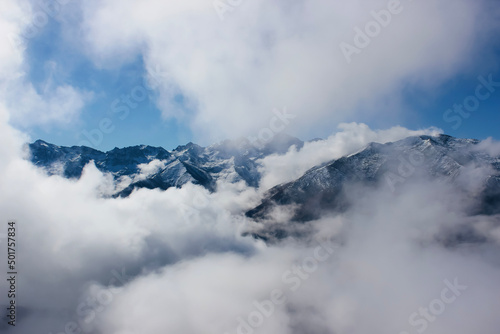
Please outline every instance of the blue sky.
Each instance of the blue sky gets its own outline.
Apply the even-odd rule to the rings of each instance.
[[[148,62],[159,54],[151,52],[161,44],[151,38],[140,41],[130,38],[141,47],[117,46],[121,50],[109,52],[100,45],[102,50],[86,52],[89,47],[83,36],[67,34],[68,24],[78,25],[94,24],[99,28],[99,22],[86,23],[81,15],[73,15],[74,21],[50,19],[34,38],[26,39],[25,63],[27,67],[26,78],[41,96],[51,87],[68,85],[79,91],[90,94],[77,116],[67,124],[19,124],[34,139],[40,138],[49,142],[67,146],[85,144],[103,150],[140,144],[163,146],[169,150],[193,140],[205,145],[214,140],[248,134],[238,130],[221,132],[220,136],[203,136],[198,134],[204,123],[213,133],[218,128],[231,128],[231,120],[225,125],[224,114],[231,115],[238,112],[232,105],[246,104],[248,111],[242,112],[242,123],[254,109],[272,108],[271,104],[251,104],[255,99],[254,87],[248,89],[252,94],[241,93],[240,99],[232,104],[218,103],[226,97],[218,91],[211,95],[218,96],[215,105],[206,95],[217,77],[203,78],[208,84],[200,90],[195,81],[184,82],[183,71],[176,68],[175,58],[164,62],[174,74],[174,84],[160,90],[146,84]],[[366,97],[366,92],[360,93],[360,99],[366,99],[366,103],[348,103],[343,112],[336,112],[340,107],[325,100],[315,120],[305,126],[293,126],[285,131],[304,140],[331,135],[340,122],[363,122],[373,128],[382,129],[398,125],[413,129],[435,126],[454,136],[484,139],[490,136],[499,140],[500,110],[500,87],[493,92],[466,118],[454,112],[443,118],[446,110],[474,95],[481,76],[487,78],[491,75],[494,81],[500,82],[500,48],[485,37],[486,42],[477,44],[471,53],[455,46],[462,54],[453,69],[444,74],[438,72],[434,81],[433,71],[439,64],[429,64],[424,80],[408,70],[392,80],[386,91]],[[115,112],[117,106],[125,106],[124,101],[113,107],[115,101],[131,94],[135,88],[137,93],[147,91],[148,96],[139,102],[129,104],[126,118]],[[221,79],[236,87],[240,77],[221,74]],[[288,88],[277,85],[276,90],[281,96],[277,101],[286,101]],[[175,53],[177,40],[171,41],[165,53]],[[375,53],[378,43],[389,43],[383,37],[371,42]],[[68,5],[68,13],[83,11],[81,7]],[[302,99],[296,104],[300,114],[305,108]],[[203,61],[207,67],[211,67],[213,59],[208,56]],[[295,72],[294,68],[282,69],[278,75]],[[100,131],[99,126],[104,118],[108,131]],[[311,101],[319,101],[312,87],[310,95]],[[293,63],[296,56],[290,53],[286,60]],[[259,125],[248,129],[248,133],[259,131]],[[202,111],[205,105],[219,113]],[[478,32],[471,32],[471,39],[478,39]],[[231,99],[235,94],[227,90],[227,98]],[[331,96],[338,92],[332,83]],[[384,100],[391,110],[385,113]],[[314,85],[314,81],[305,81],[303,85]],[[186,64],[199,65],[193,59]],[[92,142],[85,133],[94,135]],[[363,20],[352,20],[362,26]],[[367,81],[373,80],[376,88],[376,79],[367,77]],[[290,89],[289,97],[293,97],[295,91]],[[99,12],[100,8],[94,6],[91,10]],[[362,61],[370,61],[370,53]],[[203,115],[193,119],[192,113]],[[181,44],[179,54],[185,50]],[[213,124],[209,116],[215,115]],[[256,124],[267,124],[265,120]],[[214,67],[223,65],[213,63]],[[106,53],[102,58],[100,52]]]
[[[39,138],[49,142],[65,146],[80,145],[85,141],[90,142],[90,146],[100,150],[109,150],[115,147],[123,147],[144,144],[173,148],[192,139],[192,135],[189,128],[174,120],[165,120],[161,118],[161,113],[156,104],[156,93],[152,90],[148,91],[149,96],[132,109],[126,118],[122,119],[112,112],[112,104],[114,100],[130,93],[135,86],[148,87],[144,80],[145,72],[145,67],[141,57],[137,57],[133,61],[115,69],[99,69],[86,57],[77,50],[67,47],[62,39],[61,32],[61,25],[55,21],[51,21],[36,38],[28,40],[27,57],[30,69],[29,77],[41,94],[49,78],[61,84],[65,83],[81,89],[95,92],[95,97],[83,108],[79,120],[68,127],[46,126],[38,126],[31,128],[29,132],[33,139]],[[99,123],[104,117],[112,120],[114,129],[112,133],[103,133],[102,141],[97,145],[86,137],[85,133],[91,133],[99,128]],[[52,71],[50,67],[51,62],[57,64],[57,71]]]

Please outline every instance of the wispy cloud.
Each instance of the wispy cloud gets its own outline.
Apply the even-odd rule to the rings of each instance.
[[[328,2],[274,2],[256,1],[233,4],[234,10],[226,12],[224,21],[220,20],[210,1],[191,1],[180,4],[155,0],[141,2],[108,0],[104,2],[88,1],[82,5],[85,13],[83,25],[86,33],[86,49],[97,64],[114,66],[126,62],[134,55],[142,55],[147,64],[160,66],[170,73],[164,87],[159,86],[159,105],[165,117],[186,116],[194,133],[201,138],[223,138],[252,134],[265,127],[274,106],[286,106],[298,119],[290,128],[291,133],[311,135],[307,129],[323,124],[326,116],[331,124],[357,116],[372,117],[395,117],[404,110],[401,101],[402,91],[409,85],[425,90],[433,90],[448,78],[465,71],[475,50],[490,52],[479,35],[496,31],[497,25],[486,1],[455,1],[452,6],[447,2],[398,1],[403,9],[375,40],[348,66],[338,44],[353,39],[355,27],[374,19],[370,13],[388,8],[388,1]],[[181,110],[172,107],[172,88],[181,93],[188,108]],[[359,114],[362,106],[370,105],[370,111]]]
[[[296,227],[310,233],[305,240],[290,238],[275,246],[241,235],[261,228],[263,224],[249,220],[243,213],[258,204],[264,188],[295,178],[312,166],[355,152],[371,141],[386,142],[414,134],[435,133],[437,129],[411,130],[399,127],[378,131],[357,123],[341,124],[340,131],[325,140],[308,143],[301,149],[263,159],[264,182],[261,190],[220,181],[217,193],[192,184],[164,191],[140,189],[127,198],[102,198],[102,192],[114,185],[90,163],[78,181],[47,175],[26,161],[23,147],[29,137],[10,124],[63,126],[77,119],[90,96],[84,91],[62,83],[38,90],[26,77],[25,43],[0,50],[0,224],[16,216],[19,266],[18,288],[25,311],[16,328],[0,327],[5,333],[57,333],[72,330],[103,333],[230,333],[246,332],[282,334],[309,333],[419,333],[472,333],[498,334],[499,323],[497,311],[500,305],[498,251],[500,241],[499,216],[470,216],[462,206],[467,201],[459,187],[478,189],[490,170],[470,165],[454,186],[417,177],[403,183],[396,193],[377,188],[355,189],[350,210]],[[295,118],[287,126],[299,133],[309,133],[327,118],[333,124],[357,111],[358,103],[372,105],[372,111],[362,115],[380,117],[398,113],[378,108],[382,105],[396,105],[405,82],[417,83],[422,87],[432,87],[464,67],[479,32],[491,32],[494,27],[484,1],[412,2],[353,62],[348,67],[338,44],[353,37],[353,28],[371,19],[370,12],[387,6],[387,1],[330,2],[244,1],[221,21],[210,0],[176,1],[92,0],[78,3],[84,20],[75,25],[85,35],[76,41],[97,66],[120,66],[141,54],[147,66],[159,66],[170,74],[155,88],[160,95],[159,105],[168,106],[176,93],[182,93],[191,109],[184,118],[203,137],[252,135],[269,126],[274,106],[285,106]],[[6,0],[1,3],[0,32],[21,35],[27,23],[20,18],[32,16],[31,2]],[[321,262],[317,256],[318,239],[335,243],[335,251]],[[279,290],[285,302],[275,303],[273,312],[263,312],[257,307]],[[464,225],[485,240],[463,244],[459,233]],[[477,147],[498,156],[499,144],[490,139]],[[160,169],[163,163],[156,161],[140,169],[144,175]],[[177,117],[180,110],[163,108],[164,117]],[[293,224],[283,209],[280,224]],[[0,268],[5,268],[7,256],[1,251]],[[450,304],[451,293],[442,293],[446,287],[458,298]]]

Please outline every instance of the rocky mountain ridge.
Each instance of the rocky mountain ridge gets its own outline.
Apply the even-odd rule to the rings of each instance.
[[[490,155],[479,146],[480,141],[472,139],[460,139],[445,135],[435,137],[429,136],[410,137],[396,142],[384,144],[372,143],[359,152],[312,168],[297,180],[279,185],[269,190],[260,205],[246,213],[248,217],[258,220],[270,219],[272,211],[277,207],[294,206],[294,214],[292,220],[303,222],[319,218],[326,211],[342,212],[349,207],[349,201],[346,193],[347,187],[358,184],[367,187],[384,187],[389,191],[396,191],[409,180],[436,180],[458,184],[460,189],[471,194],[478,202],[474,209],[481,214],[493,214],[500,213],[500,157]],[[481,189],[467,189],[467,185],[461,185],[463,175],[471,170],[480,170],[485,174]]]
[[[105,173],[111,173],[116,180],[127,177],[133,180],[126,188],[119,191],[115,196],[127,197],[134,189],[144,188],[165,190],[171,187],[180,187],[189,182],[201,185],[211,191],[216,191],[216,181],[222,179],[231,182],[245,181],[248,186],[258,187],[260,179],[257,160],[274,153],[284,153],[293,145],[301,148],[304,143],[298,139],[282,134],[278,134],[270,141],[261,146],[253,145],[248,139],[228,140],[206,147],[202,147],[191,142],[185,145],[179,146],[170,152],[161,147],[154,147],[145,145],[122,148],[115,148],[107,153],[83,146],[64,147],[55,145],[39,140],[28,145],[31,162],[37,166],[43,168],[50,174],[57,174],[69,178],[81,178],[83,168],[92,161],[99,170]],[[149,175],[143,171],[152,164],[152,168],[148,168]]]

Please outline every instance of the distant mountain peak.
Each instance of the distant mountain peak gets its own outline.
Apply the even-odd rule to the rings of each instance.
[[[285,154],[293,145],[299,149],[305,144],[301,140],[284,134],[278,134],[260,147],[255,145],[247,138],[240,138],[233,140],[225,140],[207,147],[203,147],[191,142],[180,146],[170,152],[160,147],[140,145],[123,148],[115,148],[107,152],[102,152],[91,148],[75,146],[71,147],[58,146],[39,140],[29,145],[31,155],[30,160],[37,166],[43,168],[50,174],[61,174],[69,178],[79,178],[85,165],[93,161],[98,169],[105,173],[110,173],[118,183],[125,175],[130,183],[112,196],[127,196],[137,188],[156,188],[164,190],[170,187],[180,187],[187,183],[199,184],[211,191],[216,191],[217,181],[234,182],[245,181],[249,186],[258,187],[260,182],[260,159],[272,154]],[[332,209],[331,202],[338,209],[345,205],[342,198],[343,186],[349,182],[361,182],[365,184],[376,184],[382,182],[387,172],[397,175],[401,159],[406,159],[425,156],[425,161],[420,168],[430,175],[441,175],[451,179],[456,178],[464,167],[472,163],[481,166],[490,166],[496,173],[490,177],[489,186],[485,188],[489,199],[482,210],[486,212],[500,211],[500,164],[500,157],[490,157],[487,153],[476,151],[480,141],[473,139],[461,139],[446,135],[431,136],[423,135],[409,137],[395,142],[383,144],[374,142],[357,152],[339,159],[333,160],[312,168],[295,181],[277,186],[270,190],[260,205],[246,213],[249,217],[260,219],[265,218],[273,206],[292,204],[298,207],[295,218],[299,220],[313,219],[319,207]],[[151,175],[140,176],[142,166],[150,163],[154,160],[161,160],[160,169]]]
[[[301,143],[297,138],[280,136],[272,143],[279,143],[277,147],[269,146],[262,150],[256,149],[248,139],[228,140],[205,148],[192,142],[179,146],[170,152],[161,147],[156,147],[145,145],[139,145],[122,148],[115,148],[109,151],[105,152],[82,146],[67,147],[54,145],[38,140],[29,145],[31,160],[35,165],[45,169],[50,174],[62,173],[67,178],[79,178],[85,165],[93,161],[98,169],[105,173],[111,173],[118,182],[125,175],[132,180],[130,185],[118,195],[127,196],[136,188],[152,188],[167,189],[171,187],[179,187],[189,182],[202,185],[211,191],[216,190],[216,180],[221,179],[231,182],[245,181],[249,186],[255,187],[259,185],[260,177],[258,159],[262,158],[269,154],[286,152],[292,144],[296,145]],[[139,166],[150,163],[154,160],[161,160],[165,167],[153,175],[148,175],[145,180],[139,177],[141,170]]]
[[[260,220],[270,219],[270,214],[277,206],[290,205],[296,208],[293,219],[297,221],[306,221],[316,219],[324,210],[341,212],[349,206],[343,191],[347,185],[357,183],[367,186],[384,186],[393,191],[391,181],[387,181],[388,174],[400,183],[426,174],[429,179],[440,178],[453,183],[465,169],[471,166],[478,168],[486,167],[493,171],[484,181],[484,188],[480,195],[473,195],[479,200],[473,210],[485,214],[500,213],[500,158],[476,150],[480,141],[473,139],[461,139],[446,135],[436,136],[414,136],[386,144],[370,143],[363,149],[353,154],[323,164],[308,171],[297,180],[277,186],[269,190],[261,204],[246,213],[248,217]],[[271,230],[263,233],[273,233]],[[405,168],[400,167],[404,164]]]

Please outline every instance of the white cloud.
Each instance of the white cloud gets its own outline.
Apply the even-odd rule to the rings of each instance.
[[[13,1],[5,0],[0,5],[0,31],[2,32],[1,37],[3,47],[0,50],[0,76],[1,80],[10,80],[14,79],[20,75],[19,71],[22,65],[23,61],[24,43],[20,43],[19,37],[29,22],[26,22],[23,18],[29,14],[30,8],[26,5],[25,1]]]
[[[8,124],[9,117],[32,118],[37,124],[66,123],[76,116],[81,102],[77,90],[67,86],[56,87],[41,97],[30,84],[20,85],[14,81],[24,76],[22,47],[0,52],[0,157],[0,222],[15,219],[18,224],[18,257],[20,272],[17,288],[22,298],[23,314],[14,330],[0,324],[5,333],[62,332],[74,321],[98,332],[138,334],[215,332],[237,333],[238,317],[248,318],[255,310],[254,301],[267,299],[275,288],[287,292],[287,300],[259,327],[262,333],[285,334],[327,332],[344,333],[380,333],[413,331],[407,317],[440,295],[444,280],[457,278],[469,288],[432,323],[426,333],[497,333],[499,304],[498,227],[497,217],[466,217],[461,211],[461,194],[438,183],[405,184],[397,195],[381,191],[368,192],[356,199],[352,210],[335,218],[323,217],[316,227],[320,238],[326,235],[342,241],[337,250],[292,291],[292,283],[283,282],[283,274],[312,255],[317,244],[291,241],[272,247],[252,239],[241,237],[241,233],[258,224],[247,221],[241,213],[258,201],[260,195],[243,184],[220,184],[218,193],[211,194],[195,184],[165,191],[142,189],[123,199],[101,198],[101,193],[110,180],[90,164],[79,181],[44,174],[24,159],[23,145],[28,138]],[[115,1],[85,1],[86,21],[85,26],[96,61],[126,60],[135,52],[145,52],[148,65],[159,64],[171,72],[175,82],[200,108],[192,123],[195,128],[205,123],[226,135],[269,122],[266,115],[275,106],[288,105],[302,115],[301,128],[331,112],[348,109],[354,97],[369,98],[394,88],[400,80],[420,73],[418,80],[433,71],[445,77],[463,57],[465,47],[456,42],[461,34],[470,40],[474,15],[461,15],[480,6],[473,2],[455,1],[453,7],[417,2],[414,13],[394,24],[368,51],[371,57],[360,57],[356,68],[344,69],[345,63],[324,61],[338,56],[338,41],[351,35],[345,32],[368,17],[340,14],[342,3],[297,2],[292,5],[245,2],[221,23],[209,2]],[[369,141],[386,141],[417,133],[398,128],[375,132],[361,124],[346,124],[341,131],[324,141],[307,144],[302,150],[264,161],[265,168],[278,168],[288,161],[300,172],[312,165],[359,149]],[[463,224],[470,224],[492,242],[445,248],[439,241],[443,231]],[[346,4],[347,12],[365,12],[386,2],[362,2]],[[18,96],[28,99],[19,103],[27,109],[16,110],[7,92],[28,88]],[[1,17],[0,26],[16,34],[23,28],[18,22]],[[12,13],[25,10],[15,1],[3,1],[0,7]],[[483,175],[472,170],[467,181],[473,186]],[[447,37],[446,50],[428,52]],[[114,296],[105,295],[89,298],[101,288]],[[131,276],[120,282],[115,274],[124,272]],[[282,171],[286,178],[294,177],[292,168]],[[274,173],[264,183],[280,182]],[[142,169],[147,173],[158,167],[157,163]],[[37,116],[34,105],[48,113]],[[0,256],[0,267],[5,268],[6,256]],[[385,53],[396,45],[401,52]],[[96,316],[86,323],[90,311]],[[496,145],[484,144],[496,152]],[[461,25],[447,25],[454,20]],[[58,109],[60,103],[68,109]]]
[[[276,288],[286,293],[287,303],[277,305],[259,328],[259,332],[285,334],[309,332],[365,333],[371,329],[376,334],[414,329],[408,322],[409,315],[440,296],[444,280],[458,278],[460,283],[470,287],[433,322],[429,322],[429,333],[440,332],[469,333],[474,327],[484,333],[496,333],[498,321],[495,313],[475,312],[483,307],[498,309],[497,283],[500,276],[500,270],[494,259],[498,242],[498,225],[493,218],[472,220],[461,213],[462,196],[452,188],[438,183],[407,182],[398,194],[382,190],[372,190],[355,199],[353,208],[341,216],[325,217],[312,225],[318,233],[306,241],[290,240],[278,246],[266,246],[261,242],[240,234],[259,225],[246,220],[241,213],[258,201],[260,195],[243,184],[219,184],[219,192],[212,194],[200,186],[187,185],[181,189],[162,191],[142,189],[123,199],[100,198],[100,190],[107,179],[92,165],[87,166],[80,181],[72,181],[56,176],[49,177],[21,159],[23,138],[2,122],[0,136],[8,148],[2,146],[0,169],[0,220],[16,219],[18,223],[18,259],[24,268],[17,287],[23,294],[23,306],[30,310],[16,329],[25,332],[60,332],[72,322],[87,330],[136,334],[175,331],[184,333],[215,332],[236,334],[240,316],[247,321],[256,309],[254,302],[267,300]],[[385,141],[402,135],[420,133],[398,128],[375,132],[363,125],[350,124],[329,139],[330,155],[354,150],[367,141],[376,140]],[[490,239],[491,243],[479,244],[471,251],[469,247],[446,248],[438,241],[465,223]],[[287,272],[314,255],[319,242],[327,237],[342,241],[331,255],[304,279]],[[472,172],[470,182],[479,182],[480,178]],[[123,282],[117,281],[117,273],[126,275]],[[312,149],[306,147],[304,153],[314,157]],[[145,314],[152,320],[143,323]]]
[[[429,333],[453,332],[465,334],[478,327],[482,333],[496,333],[498,322],[494,313],[476,311],[499,307],[497,281],[500,277],[500,267],[489,259],[490,245],[478,245],[474,251],[465,246],[447,249],[436,241],[441,228],[454,226],[468,218],[460,216],[453,201],[438,201],[442,197],[455,198],[453,190],[434,184],[421,183],[396,196],[389,192],[370,192],[358,200],[356,208],[343,216],[340,233],[344,242],[329,256],[308,273],[303,270],[300,275],[291,271],[294,265],[304,265],[320,244],[312,240],[309,247],[292,241],[277,247],[256,247],[256,252],[250,256],[239,254],[210,254],[165,267],[137,278],[116,292],[101,285],[100,289],[115,297],[88,327],[106,332],[133,333],[161,333],[168,331],[187,333],[211,332],[224,333],[244,333],[253,331],[240,329],[241,319],[248,323],[252,320],[262,324],[251,328],[256,333],[281,333],[285,334],[310,332],[361,333],[413,332],[425,325]],[[465,286],[451,303],[446,304],[442,314],[431,313],[429,305],[441,298],[443,289],[456,280],[460,286]],[[262,321],[255,314],[264,312],[255,306],[255,301],[262,305],[275,290],[282,291],[287,301],[282,304],[266,305],[269,316],[261,315]],[[411,324],[408,319],[416,311],[420,325]],[[421,308],[426,307],[433,320],[425,320]],[[453,296],[453,292],[448,289],[446,297]],[[92,295],[92,290],[87,289],[85,296]],[[147,315],[151,321],[140,322]],[[318,236],[323,236],[323,230],[318,230]]]
[[[373,131],[366,124],[348,123],[343,123],[339,125],[340,131],[323,140],[314,141],[305,143],[303,148],[299,150],[293,146],[285,155],[271,155],[260,160],[262,167],[260,170],[263,175],[261,183],[261,189],[266,190],[278,184],[291,181],[296,179],[303,175],[306,171],[313,167],[321,164],[356,152],[362,149],[371,142],[383,143],[396,141],[410,136],[423,135],[435,135],[443,131],[433,128],[415,131],[398,126],[385,130]]]
[[[82,92],[69,85],[58,86],[51,90],[39,94],[32,85],[28,84],[20,84],[8,92],[9,108],[16,111],[11,116],[12,122],[21,127],[28,128],[34,126],[66,126],[75,122],[79,117],[82,110],[86,103],[92,99],[93,94],[89,92]]]
[[[488,153],[490,155],[494,157],[499,157],[500,155],[500,142],[499,142],[495,140],[490,137],[483,141],[477,146],[477,150],[480,151],[484,151]]]
[[[138,166],[139,170],[139,174],[134,178],[134,181],[144,180],[145,179],[160,171],[160,170],[165,168],[167,162],[168,161],[155,159],[148,163],[139,164]]]
[[[87,102],[92,99],[93,93],[80,90],[66,84],[54,85],[51,77],[47,78],[44,88],[39,91],[27,78],[30,63],[27,65],[24,52],[30,40],[26,35],[27,29],[40,29],[35,26],[32,20],[40,17],[34,14],[45,14],[47,20],[51,19],[40,8],[34,9],[31,1],[16,1],[6,0],[1,3],[0,29],[4,47],[0,51],[0,96],[11,112],[8,119],[17,126],[27,128],[34,126],[42,126],[46,127],[57,126],[66,126],[78,120],[81,111]]]
[[[85,13],[83,26],[86,33],[86,50],[100,66],[118,66],[140,54],[144,57],[147,67],[160,68],[170,74],[160,89],[159,105],[165,117],[187,118],[198,139],[209,139],[233,137],[255,132],[269,123],[273,108],[286,106],[297,117],[288,130],[297,135],[310,135],[310,128],[325,123],[325,118],[332,124],[357,117],[358,107],[371,110],[363,113],[363,117],[397,117],[401,109],[400,100],[402,89],[408,84],[431,90],[448,78],[463,70],[479,42],[478,35],[492,30],[495,26],[484,1],[424,2],[401,1],[402,10],[348,66],[338,45],[343,41],[353,43],[355,26],[363,27],[374,19],[369,12],[386,9],[389,2],[384,0],[348,2],[344,1],[273,2],[259,1],[242,2],[221,21],[210,1],[170,1],[150,0],[141,2],[108,0],[104,1],[87,1],[82,5]],[[189,107],[182,110],[172,107],[172,89],[183,92]]]

